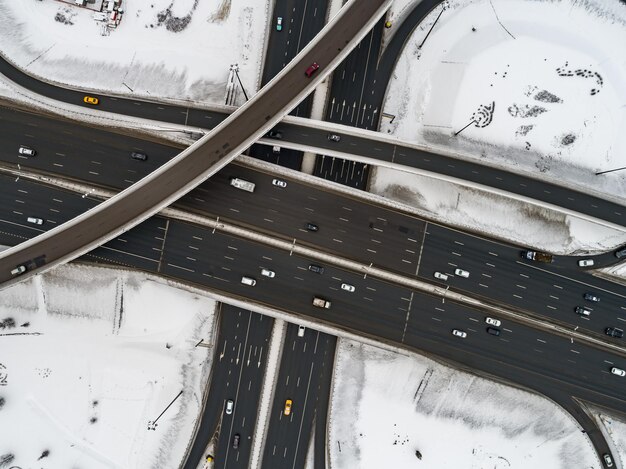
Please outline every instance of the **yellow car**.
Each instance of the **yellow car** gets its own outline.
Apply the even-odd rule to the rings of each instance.
[[[89,104],[96,105],[99,103],[99,99],[95,97],[89,96],[85,96],[83,100],[84,100],[85,103]]]
[[[291,412],[292,405],[292,401],[291,399],[287,399],[285,402],[284,413],[285,416],[289,416]]]

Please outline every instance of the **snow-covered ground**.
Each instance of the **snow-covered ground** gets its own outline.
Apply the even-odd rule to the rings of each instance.
[[[596,409],[594,413],[596,420],[599,424],[601,429],[611,448],[613,449],[615,458],[621,462],[621,466],[622,468],[625,461],[626,463],[626,421],[619,420],[613,416],[607,414],[600,410]]]
[[[570,416],[550,401],[536,395],[451,369],[416,354],[401,354],[340,338],[333,382],[329,436],[330,465],[335,469],[388,468],[485,469],[577,469],[602,468],[591,444]],[[616,444],[623,445],[626,441],[626,428],[614,426]],[[422,454],[421,461],[416,456],[416,450]]]
[[[480,156],[484,160],[545,174],[621,197],[626,197],[626,171],[596,177],[595,172],[626,166],[626,142],[621,135],[626,122],[626,3],[605,1],[451,0],[422,48],[418,48],[441,9],[435,9],[413,34],[398,62],[383,111],[396,116],[392,124],[385,118],[382,131],[390,131],[402,139],[430,143]],[[457,138],[452,135],[473,121]]]
[[[93,11],[53,0],[0,0],[0,41],[2,54],[31,73],[53,81],[77,87],[115,93],[189,100],[210,104],[224,104],[226,85],[231,64],[238,64],[240,77],[249,96],[259,89],[270,4],[270,0],[228,0],[210,1],[188,0],[124,0],[123,7],[125,11],[120,25],[109,36],[101,36],[99,25],[93,20]]]
[[[405,47],[391,81],[383,111],[395,117],[392,124],[388,118],[383,119],[381,130],[405,140],[420,142],[476,157],[482,161],[549,177],[577,188],[589,188],[624,200],[626,196],[626,170],[597,176],[595,172],[626,166],[626,144],[621,136],[626,123],[626,4],[620,2],[496,0],[451,0],[422,48],[418,47],[442,9],[438,7],[422,22]],[[371,191],[425,210],[439,220],[489,233],[524,244],[562,253],[603,251],[626,243],[626,235],[593,224],[452,184],[378,167],[372,172]],[[402,0],[397,15],[413,6]],[[454,133],[473,121],[477,122],[455,137]]]
[[[196,292],[180,290],[157,278],[144,274],[82,266],[65,267],[2,291],[0,298],[0,435],[0,458],[13,458],[6,467],[62,467],[146,469],[178,466],[192,437],[210,367],[211,348],[194,347],[201,339],[210,344],[213,336],[215,301]],[[159,420],[154,430],[148,430],[149,421],[153,421],[182,390],[182,394]]]
[[[434,220],[462,228],[484,233],[525,246],[549,251],[554,253],[571,254],[598,253],[613,249],[626,243],[626,232],[617,230],[593,223],[580,218],[535,206],[513,199],[478,191],[467,187],[433,178],[377,167],[370,180],[370,191],[386,198],[402,203],[407,211],[413,211]]]

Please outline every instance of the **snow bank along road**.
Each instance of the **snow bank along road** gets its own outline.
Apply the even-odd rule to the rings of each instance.
[[[237,156],[257,138],[267,131],[317,85],[349,52],[348,45],[356,46],[367,31],[385,12],[392,0],[350,0],[313,41],[303,49],[294,61],[249,101],[231,115],[208,135],[135,185],[76,219],[23,244],[0,253],[0,281],[13,283],[18,280],[10,274],[17,265],[30,269],[24,275],[29,276],[75,258],[127,230],[171,203],[206,179]],[[315,61],[321,69],[311,80],[305,77],[304,70]]]

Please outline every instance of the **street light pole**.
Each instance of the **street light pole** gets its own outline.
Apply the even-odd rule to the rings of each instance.
[[[619,167],[621,168],[617,168],[609,170],[597,172],[596,171],[595,175],[599,175],[607,173],[621,170],[626,169],[626,167]]]

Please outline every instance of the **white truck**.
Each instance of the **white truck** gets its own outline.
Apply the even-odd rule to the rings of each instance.
[[[241,190],[247,191],[248,192],[253,193],[255,188],[255,184],[249,181],[243,180],[245,179],[236,178],[232,178],[230,181],[230,185]]]
[[[326,300],[319,297],[314,297],[313,300],[313,305],[317,307],[322,308],[329,309],[331,305],[331,302]]]

